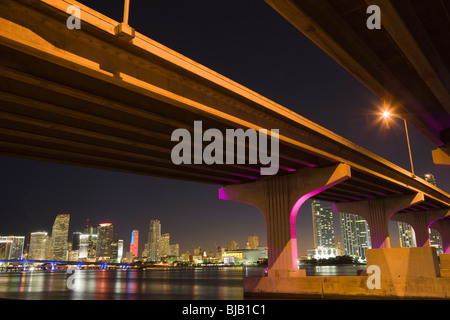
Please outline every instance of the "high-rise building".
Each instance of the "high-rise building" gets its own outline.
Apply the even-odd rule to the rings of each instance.
[[[91,262],[95,261],[96,257],[96,250],[98,234],[97,233],[97,227],[90,226],[86,226],[80,236],[80,242],[78,252],[78,256],[79,260],[91,261]]]
[[[433,174],[428,173],[424,175],[424,180],[430,183],[435,186],[436,186],[436,182],[435,178]]]
[[[252,235],[248,236],[248,248],[251,250],[256,250],[259,245],[259,239],[257,235]]]
[[[0,259],[17,260],[21,260],[23,257],[23,253],[25,240],[25,236],[0,236]]]
[[[343,254],[354,257],[364,261],[366,258],[365,250],[371,248],[371,243],[370,232],[369,227],[365,219],[360,216],[352,214],[344,213],[340,213],[340,220],[341,232],[343,243]]]
[[[161,235],[160,245],[161,251],[161,257],[165,257],[170,256],[170,235],[169,233],[165,233]]]
[[[411,247],[415,247],[417,246],[416,242],[415,235],[413,228],[408,224],[404,222],[398,222],[398,229],[399,233],[400,245],[402,248]]]
[[[443,252],[443,248],[441,236],[440,236],[439,232],[434,229],[430,228],[429,231],[430,244],[431,246],[436,248],[438,254],[442,253]],[[424,175],[424,180],[437,187],[436,180],[433,174],[428,173]]]
[[[130,252],[136,257],[138,257],[139,238],[139,231],[137,230],[133,230],[131,236],[130,248]]]
[[[96,259],[99,260],[110,261],[112,258],[112,253],[113,231],[113,227],[112,223],[103,223],[98,226],[97,230],[98,234],[97,238],[96,255]]]
[[[68,214],[58,214],[54,222],[52,230],[51,247],[51,251],[50,258],[54,260],[63,261],[67,260],[68,246],[68,238],[70,215]]]
[[[29,260],[46,260],[48,256],[49,244],[49,237],[47,232],[32,232],[30,235],[30,241],[28,257]]]
[[[79,250],[80,248],[80,238],[82,233],[80,232],[73,232],[72,237],[72,250]]]
[[[168,255],[178,257],[180,255],[179,252],[179,244],[173,244],[171,245],[170,246],[170,254]]]
[[[333,223],[333,212],[331,207],[322,207],[320,201],[314,200],[312,202],[312,219],[313,223],[314,243],[315,248],[323,247],[328,248],[335,248],[334,226]]]
[[[161,224],[159,220],[155,219],[150,221],[149,231],[148,238],[148,260],[156,262],[161,260],[161,249],[160,245],[161,239]]]
[[[236,250],[240,249],[239,248],[239,243],[233,240],[229,242],[227,246],[227,250],[231,251]]]

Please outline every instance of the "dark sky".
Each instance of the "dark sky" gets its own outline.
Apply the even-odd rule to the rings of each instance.
[[[409,170],[409,157],[403,128],[400,123],[388,130],[380,125],[372,114],[380,103],[379,99],[306,38],[262,0],[197,0],[193,1],[155,0],[131,0],[130,25],[139,32],[280,104],[402,167]],[[132,229],[139,229],[141,245],[146,241],[150,219],[160,219],[163,233],[171,233],[171,243],[179,243],[181,253],[199,246],[206,250],[212,250],[219,245],[224,246],[231,240],[236,240],[244,247],[249,234],[259,234],[261,244],[266,244],[266,228],[263,216],[252,206],[218,200],[218,187],[114,172],[0,157],[1,176],[0,189],[1,235],[9,234],[24,235],[36,230],[50,230],[57,213],[71,213],[71,232],[81,229],[88,217],[92,224],[112,221],[119,238],[124,239],[128,251]],[[450,169],[433,165],[431,157],[432,144],[411,126],[410,133],[416,174],[434,173],[438,186],[446,191],[450,191]],[[298,217],[298,247],[301,255],[313,247],[312,238],[311,205],[309,200],[300,210]],[[80,2],[118,21],[122,20],[123,0],[82,0]],[[395,225],[391,225],[393,232],[391,246],[399,246],[395,236]],[[337,241],[341,238],[337,228]]]

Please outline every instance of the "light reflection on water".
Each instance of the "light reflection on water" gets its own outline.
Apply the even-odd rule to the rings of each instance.
[[[243,300],[243,276],[259,276],[263,273],[263,269],[258,267],[244,268],[240,267],[210,268],[200,268],[149,269],[145,270],[80,270],[76,272],[75,289],[68,289],[67,282],[70,275],[63,272],[44,272],[0,273],[0,298],[40,300],[51,299],[82,300],[201,300]],[[356,270],[365,268],[360,266],[300,266],[307,269],[307,275],[356,275]]]

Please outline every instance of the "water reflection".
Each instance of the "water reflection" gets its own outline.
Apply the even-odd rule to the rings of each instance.
[[[258,267],[250,268],[234,267],[212,268],[204,268],[185,268],[161,269],[155,268],[144,270],[77,270],[73,289],[68,288],[67,283],[70,273],[58,272],[44,272],[0,273],[0,298],[23,299],[40,299],[97,300],[131,299],[136,300],[197,300],[243,300],[243,276],[261,276],[263,269]],[[357,270],[364,269],[364,266],[308,266],[302,266],[310,276],[321,275],[356,275]]]

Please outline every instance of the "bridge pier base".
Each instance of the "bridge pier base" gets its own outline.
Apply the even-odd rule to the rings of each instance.
[[[331,167],[307,169],[283,176],[271,176],[249,183],[226,186],[220,189],[219,194],[220,199],[252,204],[258,208],[265,217],[267,229],[267,236],[269,277],[298,277],[306,274],[298,270],[298,261],[296,227],[296,218],[300,207],[306,200],[322,191],[350,178],[351,174],[349,165],[341,164]]]
[[[340,212],[354,214],[361,216],[366,220],[369,226],[371,238],[372,248],[390,248],[390,240],[389,236],[388,223],[392,215],[400,210],[421,202],[424,201],[424,193],[418,193],[411,195],[405,195],[382,198],[365,200],[352,202],[346,202],[336,203],[334,206],[334,210]]]

